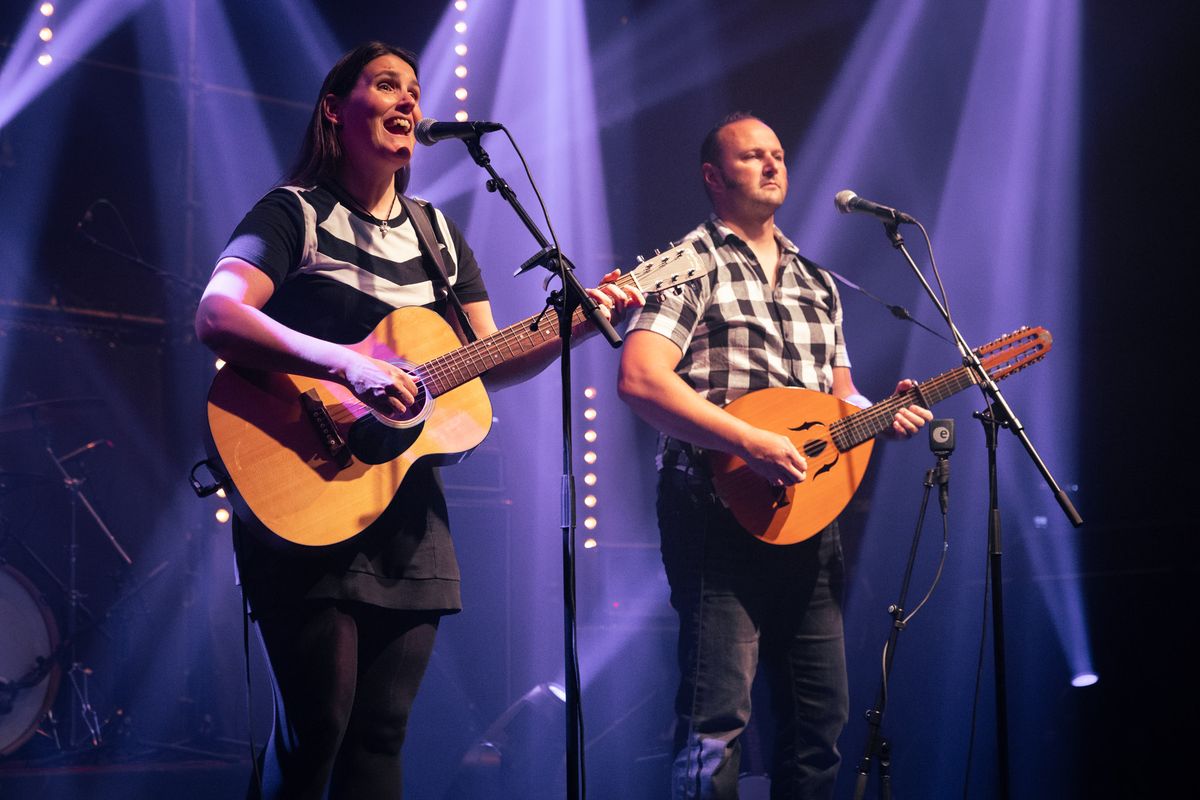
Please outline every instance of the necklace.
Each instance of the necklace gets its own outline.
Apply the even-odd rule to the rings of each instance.
[[[394,210],[398,192],[394,191],[390,206],[386,216],[382,219],[376,217],[344,189],[344,187],[341,187],[344,195],[353,205],[373,222],[379,229],[381,237],[386,237],[390,230],[390,221]]]
[[[393,193],[393,197],[389,206],[389,210],[386,216],[382,219],[375,221],[378,223],[381,237],[386,237],[386,236],[390,230],[390,221],[395,206],[397,193],[394,189]],[[371,219],[375,219],[373,215]]]

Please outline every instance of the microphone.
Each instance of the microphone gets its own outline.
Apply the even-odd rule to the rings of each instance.
[[[917,224],[916,220],[904,212],[866,200],[856,195],[853,191],[847,189],[838,192],[834,197],[835,205],[841,213],[849,213],[856,211],[871,214],[887,222]]]
[[[417,141],[423,145],[429,146],[446,139],[465,139],[476,138],[484,133],[500,130],[504,127],[498,123],[486,121],[440,122],[434,119],[426,117],[417,124],[414,135]]]
[[[928,432],[930,449],[937,457],[937,465],[933,471],[934,481],[939,487],[939,502],[942,513],[946,514],[948,509],[949,457],[955,449],[955,419],[935,419],[930,422]]]

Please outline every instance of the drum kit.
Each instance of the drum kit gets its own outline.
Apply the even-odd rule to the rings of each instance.
[[[93,440],[60,456],[50,444],[49,429],[60,421],[78,416],[99,404],[95,398],[69,398],[25,403],[0,410],[0,436],[27,430],[42,440],[37,445],[45,459],[26,457],[21,464],[46,464],[45,472],[4,469],[0,464],[0,512],[20,495],[49,486],[61,486],[60,495],[69,506],[69,532],[66,579],[61,578],[31,545],[13,531],[0,514],[0,760],[18,751],[37,733],[45,734],[58,752],[101,745],[104,733],[99,716],[88,698],[91,669],[79,661],[77,647],[80,636],[99,625],[96,616],[85,606],[79,587],[79,530],[98,530],[126,568],[134,563],[83,491],[84,481],[71,473],[75,460],[98,447],[112,445],[106,439]],[[63,685],[70,687],[69,719],[65,731],[60,731],[60,722],[53,710],[58,692]],[[59,602],[53,605],[37,586],[41,584],[57,587]],[[80,512],[87,514],[95,525],[79,526]],[[26,572],[17,569],[9,555],[17,555]]]

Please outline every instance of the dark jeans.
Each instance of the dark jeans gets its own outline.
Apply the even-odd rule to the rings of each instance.
[[[848,718],[848,695],[842,625],[843,562],[836,523],[805,542],[785,547],[763,543],[741,528],[707,485],[673,469],[660,475],[658,509],[664,563],[671,588],[671,601],[680,617],[678,652],[681,678],[676,700],[676,755],[672,771],[671,798],[736,798],[741,736],[751,717],[751,684],[760,665],[769,685],[775,728],[771,776],[772,800],[831,797],[840,760],[836,741]]]
[[[270,659],[275,685],[275,725],[263,756],[263,783],[261,796],[252,784],[250,797],[295,800],[301,798],[400,798],[402,793],[401,748],[411,707],[432,652],[439,617],[432,613],[388,610],[354,602],[313,601],[259,620],[258,625]]]

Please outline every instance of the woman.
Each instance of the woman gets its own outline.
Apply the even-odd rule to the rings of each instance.
[[[425,305],[445,312],[422,258],[417,235],[398,198],[406,186],[421,109],[416,57],[404,50],[373,41],[344,54],[324,80],[298,160],[284,185],[267,194],[242,220],[220,258],[198,308],[197,335],[222,358],[240,365],[337,381],[379,412],[399,415],[414,402],[418,387],[401,368],[342,346],[363,339],[388,312],[400,306]],[[268,797],[401,797],[400,753],[408,715],[429,658],[440,616],[460,611],[459,576],[447,523],[446,505],[434,469],[415,465],[382,517],[346,544],[303,555],[284,554],[263,545],[241,521],[234,526],[239,573],[272,666],[276,690],[276,723],[264,757],[262,795]],[[447,257],[449,276],[472,329],[481,338],[497,330],[478,265],[457,227],[435,209],[426,209]],[[489,372],[484,379],[490,389],[521,380],[543,369],[559,351],[553,342]],[[640,295],[606,284],[591,294],[609,314],[641,300]]]

